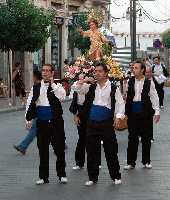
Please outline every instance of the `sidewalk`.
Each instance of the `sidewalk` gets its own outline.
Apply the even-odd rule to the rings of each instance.
[[[18,101],[16,101],[16,105],[14,106],[10,105],[10,100],[7,98],[5,98],[1,97],[0,100],[0,114],[3,113],[17,111],[25,109],[24,108],[23,104],[22,106],[21,103]]]
[[[0,97],[0,114],[3,113],[18,111],[24,110],[25,108],[25,106],[21,105],[20,101],[19,100],[18,98],[16,101],[16,105],[14,106],[10,105],[10,100],[8,98],[4,98]],[[67,96],[66,99],[65,98],[64,102],[70,101],[70,100]]]

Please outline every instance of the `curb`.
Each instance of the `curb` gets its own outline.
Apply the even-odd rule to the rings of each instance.
[[[17,106],[19,107],[10,107],[2,109],[0,109],[0,114],[8,113],[13,112],[21,111],[25,110],[25,107],[21,106]],[[65,103],[69,102],[73,99],[64,99],[66,100],[62,101],[62,104]]]
[[[12,107],[8,108],[0,109],[0,114],[13,112],[20,111],[24,110],[26,108],[22,106],[20,107]]]

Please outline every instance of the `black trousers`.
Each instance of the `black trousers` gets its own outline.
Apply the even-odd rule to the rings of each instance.
[[[157,91],[159,99],[160,106],[163,106],[164,96],[164,83],[160,84],[157,86]]]
[[[80,167],[83,167],[85,162],[85,157],[86,141],[86,125],[85,123],[81,123],[78,127],[77,125],[78,135],[79,136],[78,140],[75,153],[75,157],[76,165]]]
[[[152,124],[153,126],[153,120],[151,125],[151,121],[152,120],[150,120],[141,114],[130,114],[132,115],[128,116],[128,128],[129,134],[128,139],[127,158],[127,164],[130,165],[135,166],[136,164],[137,156],[139,141],[139,136],[141,136],[142,148],[142,163],[145,164],[150,163],[150,154],[151,142],[153,130],[153,128],[151,133],[151,126]]]
[[[99,167],[101,160],[101,140],[103,141],[103,145],[109,173],[112,180],[119,179],[121,178],[119,161],[118,160],[118,146],[116,136],[114,130],[113,124],[113,120],[112,119],[107,121],[101,122],[95,122],[93,121],[88,123],[87,128],[87,143],[86,147],[87,151],[87,165],[89,180],[92,181],[96,182],[98,181],[99,171]]]
[[[60,119],[49,121],[43,121],[37,120],[37,144],[39,151],[40,160],[39,171],[39,178],[42,179],[47,180],[49,176],[49,145],[51,144],[57,157],[56,164],[56,168],[57,176],[60,177],[64,177],[66,176],[65,167],[66,166],[65,159],[65,142],[64,123],[62,116]]]

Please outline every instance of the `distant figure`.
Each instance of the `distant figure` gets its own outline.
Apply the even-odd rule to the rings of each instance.
[[[166,79],[169,75],[164,65],[165,64],[162,64],[159,56],[155,56],[157,57],[154,57],[154,63],[152,67],[152,70],[154,77],[159,85],[159,87],[157,91],[158,93],[160,105],[161,108],[163,108],[164,94],[164,84],[166,80]]]
[[[23,74],[21,69],[21,65],[20,63],[16,63],[14,67],[13,73],[12,75],[12,79],[14,83],[15,89],[15,91],[16,97],[20,97],[22,104],[23,105],[25,105],[26,101],[26,95],[25,88],[23,80]]]

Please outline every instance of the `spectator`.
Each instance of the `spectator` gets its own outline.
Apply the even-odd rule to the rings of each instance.
[[[21,69],[21,65],[20,63],[16,63],[14,67],[13,73],[12,75],[12,79],[14,83],[15,89],[15,93],[16,97],[20,97],[22,104],[23,105],[25,105],[26,101],[26,95],[25,88],[23,80],[23,73]]]

